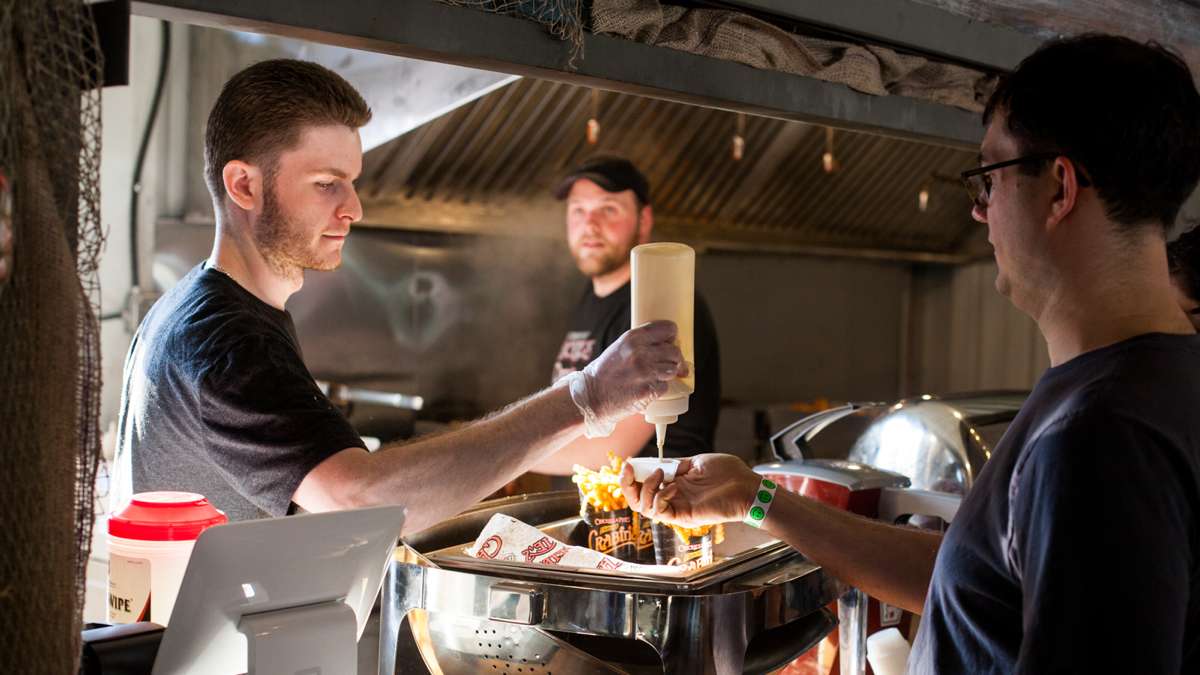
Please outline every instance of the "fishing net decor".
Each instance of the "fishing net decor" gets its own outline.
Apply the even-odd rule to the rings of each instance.
[[[99,198],[101,57],[94,25],[82,0],[0,0],[0,207],[0,251],[4,260],[0,283],[0,477],[0,526],[5,540],[0,552],[0,609],[5,621],[0,636],[0,673],[66,673],[78,670],[79,637],[93,516],[93,492],[100,447],[98,421],[100,395],[97,261],[103,242]]]
[[[583,52],[584,15],[583,0],[440,0],[443,4],[474,9],[512,16],[516,16],[542,24],[556,38],[569,42],[571,47],[568,68],[574,68]]]

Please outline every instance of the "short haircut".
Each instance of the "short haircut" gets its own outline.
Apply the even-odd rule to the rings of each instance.
[[[1014,72],[1003,79],[985,107],[984,124],[988,124],[997,111],[1005,112],[1008,129],[1016,139],[1022,155],[1043,152],[1060,153],[1071,159],[1096,189],[1110,219],[1125,227],[1154,222],[1170,229],[1182,204],[1200,181],[1200,96],[1185,61],[1155,43],[1143,44],[1123,37],[1088,34],[1048,43],[1023,60]],[[1023,166],[1028,173],[1040,173],[1046,162]]]
[[[1200,302],[1200,220],[1184,225],[1191,228],[1185,231],[1177,238],[1167,244],[1167,252],[1170,274],[1183,291],[1193,300]]]
[[[296,146],[304,127],[340,124],[355,129],[364,126],[371,118],[371,110],[357,90],[338,74],[318,64],[298,60],[281,59],[258,62],[242,70],[226,82],[209,115],[205,135],[205,176],[211,195],[219,202],[225,195],[222,175],[224,167],[229,161],[240,160],[259,165],[267,176],[272,176],[279,154]]]

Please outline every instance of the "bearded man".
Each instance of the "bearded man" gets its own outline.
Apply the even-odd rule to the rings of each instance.
[[[302,361],[294,325],[284,303],[302,287],[304,270],[332,270],[340,264],[343,242],[363,213],[353,182],[361,173],[362,153],[358,129],[369,121],[371,110],[348,82],[318,64],[277,59],[252,65],[227,81],[210,114],[205,136],[205,178],[214,202],[216,230],[212,254],[158,301],[135,334],[125,365],[113,501],[118,507],[137,491],[176,490],[201,493],[234,520],[286,515],[298,509],[313,511],[395,504],[408,506],[405,535],[457,513],[563,447],[585,429],[604,429],[663,393],[667,381],[686,371],[671,322],[658,322],[627,332],[584,371],[491,416],[451,432],[368,453],[356,432],[319,389]]]
[[[589,280],[572,314],[565,338],[553,365],[552,382],[584,368],[631,326],[630,254],[633,247],[650,241],[653,222],[649,183],[643,174],[627,159],[601,155],[586,160],[562,179],[555,192],[556,198],[566,201],[566,230],[568,247],[579,271]],[[663,455],[680,458],[711,449],[718,419],[721,390],[718,342],[713,320],[705,301],[696,293],[694,337],[696,389],[689,402],[689,410],[669,429]],[[535,471],[553,475],[570,475],[574,464],[595,467],[605,463],[608,451],[624,458],[635,456],[657,456],[653,426],[636,414],[619,423],[611,437],[598,439],[579,438],[538,465]]]

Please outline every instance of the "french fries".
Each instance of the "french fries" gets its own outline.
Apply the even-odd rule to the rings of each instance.
[[[619,479],[624,462],[609,451],[609,463],[595,471],[577,464],[573,466],[572,482],[578,485],[584,499],[597,511],[614,511],[628,508],[628,501],[619,486]]]
[[[623,560],[635,561],[638,557],[638,531],[637,518],[628,505],[628,501],[618,485],[623,461],[609,452],[608,464],[595,471],[575,464],[573,480],[578,486],[581,497],[581,518],[588,527],[588,547]]]
[[[682,541],[688,542],[691,537],[697,537],[707,535],[711,529],[711,526],[701,526],[690,528],[674,525],[670,525],[677,537]]]
[[[677,537],[684,542],[689,542],[692,537],[700,537],[705,535],[714,530],[713,535],[713,545],[720,544],[724,541],[724,529],[723,525],[707,525],[690,528],[674,525],[670,525]]]

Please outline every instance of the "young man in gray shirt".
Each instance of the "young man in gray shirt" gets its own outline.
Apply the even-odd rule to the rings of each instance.
[[[339,266],[343,241],[363,212],[353,184],[363,165],[358,129],[368,121],[371,112],[357,91],[331,70],[302,61],[274,60],[252,65],[227,81],[210,115],[205,136],[206,180],[214,201],[217,225],[212,254],[154,305],[135,336],[125,364],[114,493],[115,505],[144,490],[182,490],[202,493],[234,520],[285,515],[297,507],[313,512],[394,503],[409,507],[404,533],[416,532],[464,509],[564,446],[582,432],[598,434],[665,391],[667,381],[686,371],[669,322],[656,322],[628,332],[584,371],[486,418],[455,431],[368,453],[350,425],[321,393],[305,367],[285,301],[301,288],[305,270],[331,270]]]

